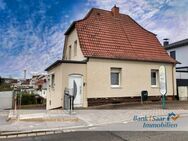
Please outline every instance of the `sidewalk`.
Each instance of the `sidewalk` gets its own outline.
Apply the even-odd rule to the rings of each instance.
[[[188,110],[183,109],[183,106],[177,106],[178,105],[183,105],[183,104],[187,106],[186,102],[182,102],[184,103],[177,103],[176,105],[172,103],[171,104],[167,104],[168,107],[172,109],[173,110],[165,110],[161,109],[161,105],[157,104],[152,104],[140,105],[138,104],[137,106],[133,105],[129,106],[130,107],[123,105],[122,104],[120,109],[116,108],[116,110],[114,110],[106,108],[108,110],[93,110],[89,109],[85,110],[75,110],[75,112],[71,114],[67,113],[67,111],[59,110],[46,111],[44,110],[21,110],[17,111],[16,118],[16,120],[13,111],[11,111],[9,115],[10,117],[14,119],[14,120],[11,120],[7,122],[3,122],[0,127],[0,135],[2,135],[4,131],[5,132],[35,132],[40,131],[63,130],[77,130],[81,129],[87,131],[89,127],[90,128],[92,127],[110,124],[119,124],[124,123],[124,124],[128,123],[133,122],[133,117],[136,115],[144,116],[145,115],[159,116],[166,115],[170,112],[174,112],[177,114],[181,114],[182,117],[188,116]],[[131,107],[135,110],[127,110]],[[146,110],[150,108],[149,107],[153,109],[151,110]],[[119,105],[115,105],[116,107],[121,106]],[[122,108],[126,106],[125,110]]]

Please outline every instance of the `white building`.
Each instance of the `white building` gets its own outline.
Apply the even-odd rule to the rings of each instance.
[[[167,39],[164,43],[165,49],[166,49],[170,56],[177,60],[181,64],[177,64],[176,67],[176,75],[178,90],[178,95],[181,101],[182,100],[187,100],[188,94],[188,39],[186,39],[173,43],[169,44]]]

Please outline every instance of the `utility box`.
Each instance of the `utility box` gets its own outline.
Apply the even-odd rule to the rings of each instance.
[[[188,99],[188,87],[186,86],[179,86],[178,88],[179,100],[182,101],[187,101]]]
[[[148,99],[148,91],[144,90],[142,91],[141,92],[141,99],[142,103],[143,101],[147,101]]]

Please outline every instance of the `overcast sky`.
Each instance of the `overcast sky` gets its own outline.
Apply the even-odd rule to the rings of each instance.
[[[156,34],[161,43],[163,38],[169,38],[171,43],[183,39],[188,38],[188,0],[116,0],[73,0],[75,1],[67,0],[0,0],[0,76],[23,78],[23,70],[26,69],[29,77],[33,74],[44,72],[44,69],[49,65],[58,59],[62,58],[64,39],[64,33],[72,21],[80,19],[93,7],[109,10],[116,4],[120,8],[120,12],[130,15],[134,19],[146,29]]]

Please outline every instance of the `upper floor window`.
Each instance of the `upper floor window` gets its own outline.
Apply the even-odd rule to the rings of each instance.
[[[158,86],[158,70],[151,70],[151,86]]]
[[[72,49],[71,44],[69,47],[69,61],[71,59],[71,55]]]
[[[77,54],[77,41],[78,40],[74,41],[74,56],[78,55]]]
[[[111,68],[111,86],[114,87],[120,87],[120,83],[121,73],[121,68]]]
[[[176,59],[176,51],[170,51],[170,56],[175,59]]]
[[[51,88],[54,88],[55,84],[55,74],[52,74],[51,77]]]

